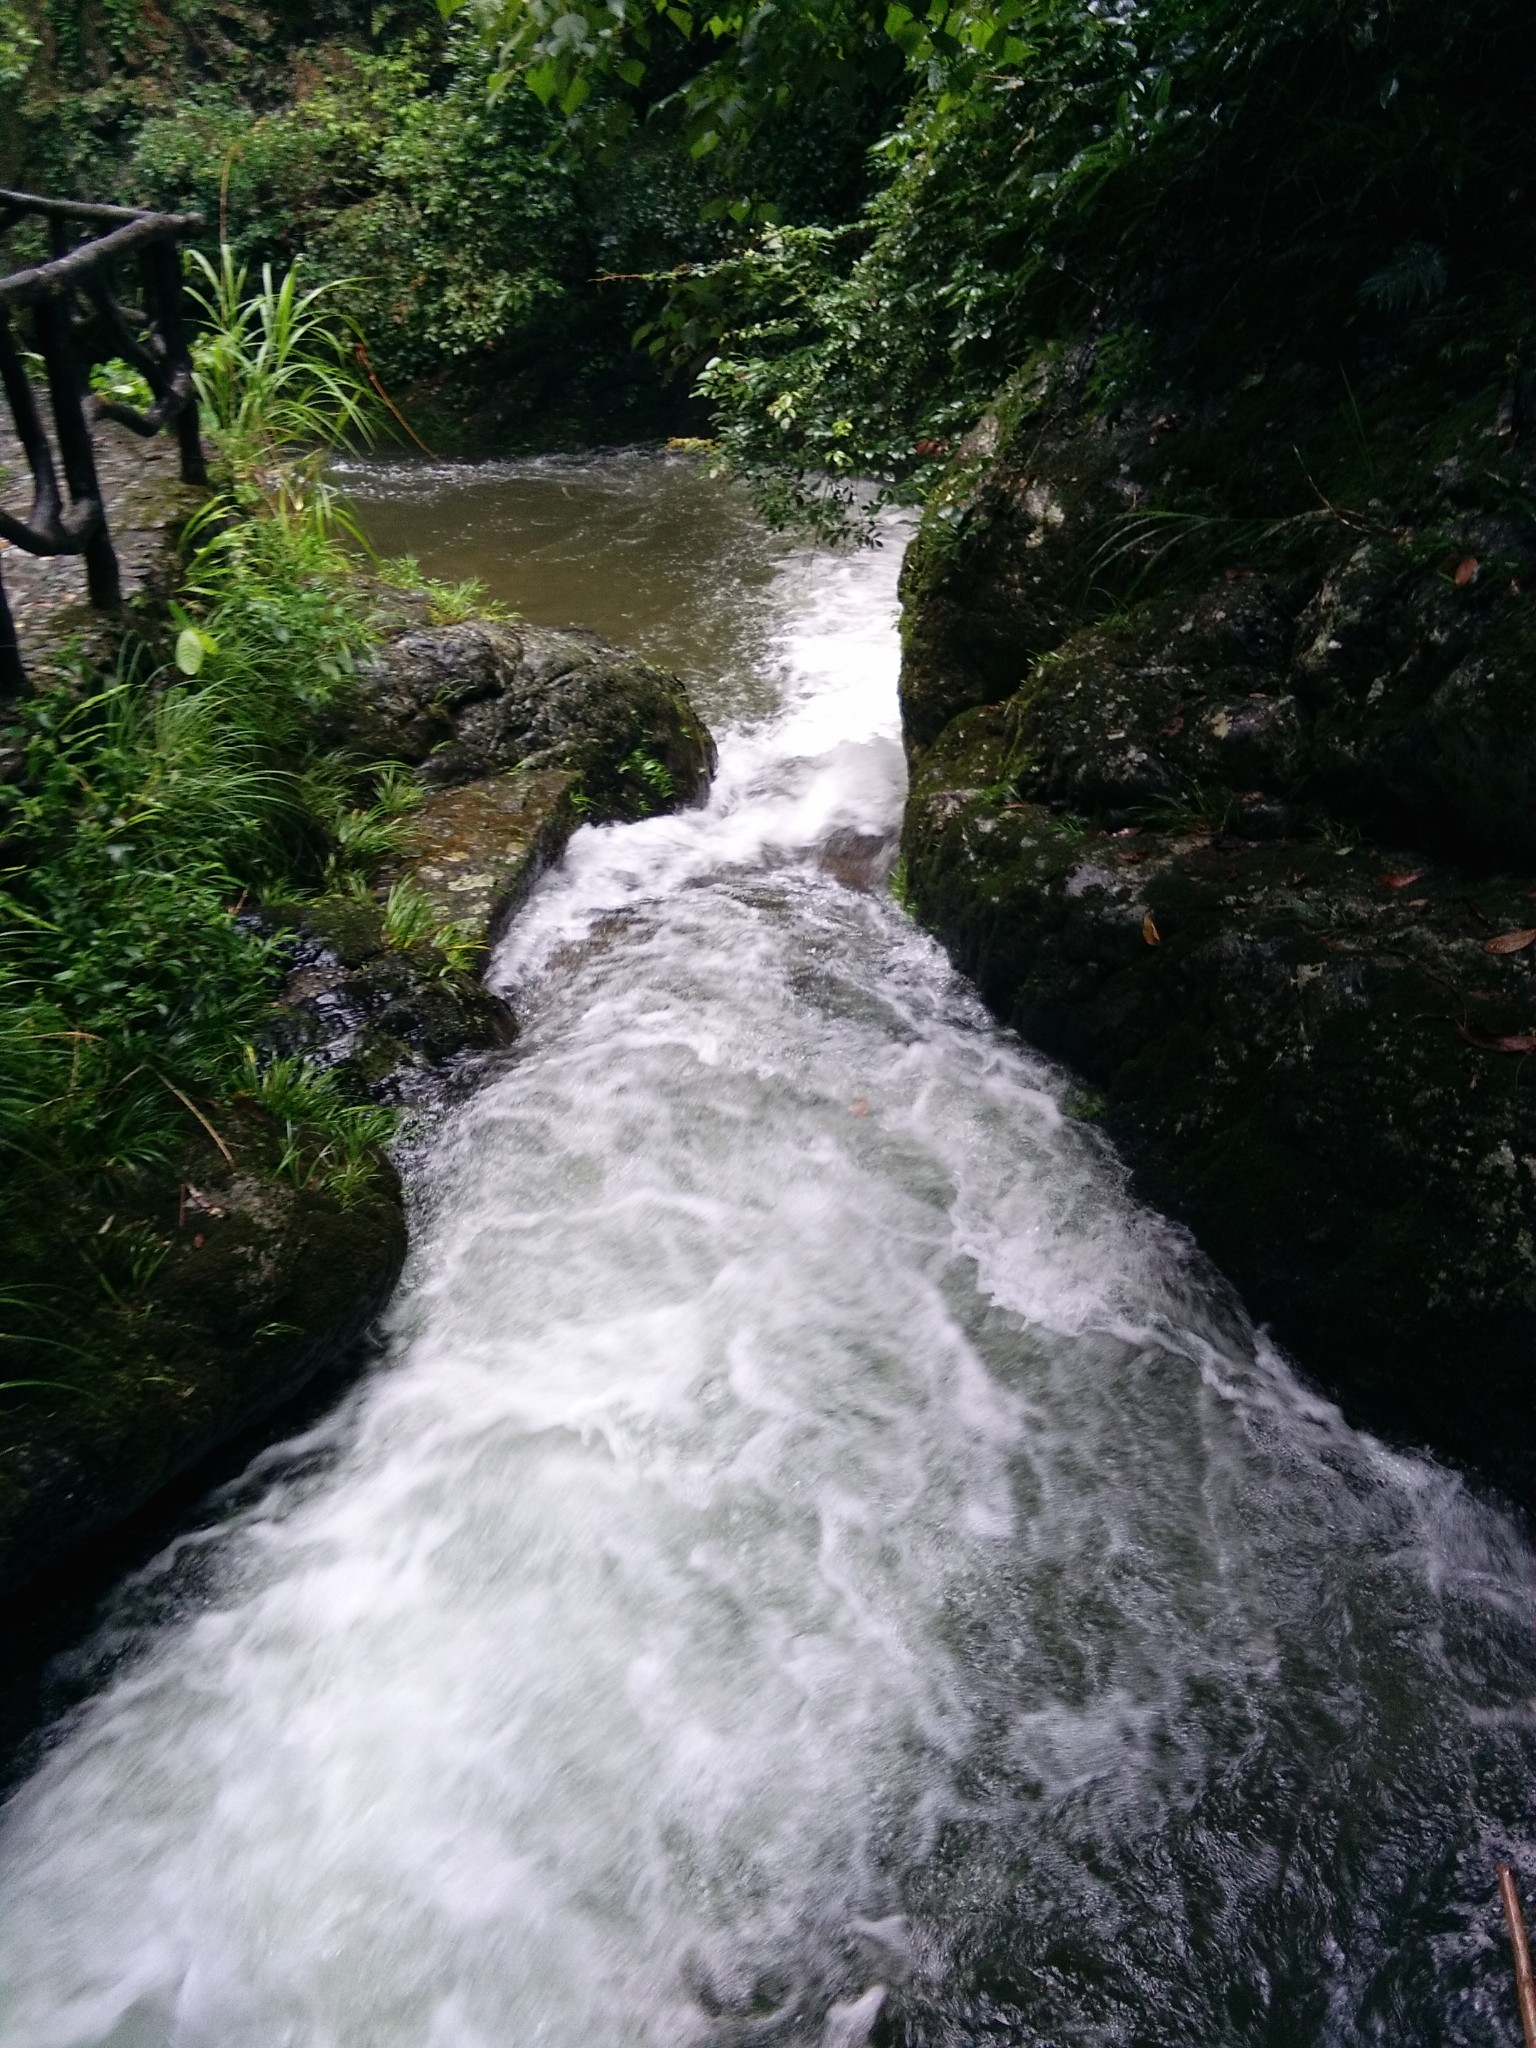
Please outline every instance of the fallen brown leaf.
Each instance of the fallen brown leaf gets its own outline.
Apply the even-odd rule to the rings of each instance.
[[[1497,955],[1511,954],[1523,950],[1536,942],[1536,927],[1503,931],[1483,942],[1483,951]]]
[[[1152,916],[1149,912],[1143,916],[1142,933],[1145,942],[1149,945],[1155,946],[1161,943],[1161,936]]]
[[[1525,1033],[1496,1035],[1480,1034],[1464,1024],[1457,1024],[1458,1032],[1468,1043],[1482,1050],[1513,1054],[1528,1054],[1536,1052],[1536,1034]]]
[[[1390,889],[1402,889],[1421,879],[1425,871],[1418,870],[1399,873],[1381,873],[1376,878],[1379,884]]]

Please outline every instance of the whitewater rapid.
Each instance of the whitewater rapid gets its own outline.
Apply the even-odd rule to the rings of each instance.
[[[1253,1330],[1180,1234],[1133,1202],[1113,1155],[1063,1108],[1063,1078],[997,1029],[880,882],[901,804],[893,528],[881,553],[784,558],[772,589],[771,704],[724,726],[716,790],[701,811],[579,834],[494,961],[523,1025],[518,1045],[410,1161],[416,1240],[381,1362],[332,1418],[266,1459],[111,1604],[94,1647],[101,1678],[10,1802],[0,1834],[0,2048],[682,2048],[719,2042],[1340,2042],[1503,2038],[1485,1871],[1503,1853],[1532,1873],[1532,1559],[1513,1523],[1445,1472],[1350,1431]]]

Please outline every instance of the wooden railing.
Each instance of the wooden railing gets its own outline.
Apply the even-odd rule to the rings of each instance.
[[[207,482],[182,294],[180,241],[203,226],[202,218],[55,199],[0,189],[0,235],[30,216],[46,223],[52,255],[45,261],[0,276],[0,380],[32,483],[32,504],[26,518],[0,509],[0,538],[31,555],[82,555],[90,601],[97,610],[114,611],[121,601],[120,578],[95,461],[91,423],[106,416],[147,437],[174,428],[180,447],[182,477],[191,484]],[[91,394],[87,380],[91,363],[123,358],[146,379],[152,401],[144,411]],[[27,684],[14,624],[0,581],[0,700],[19,696]],[[23,353],[28,344],[44,364],[53,441]],[[119,296],[119,270],[130,261],[136,268],[140,302],[135,307]],[[24,317],[31,333],[18,332],[16,316]]]

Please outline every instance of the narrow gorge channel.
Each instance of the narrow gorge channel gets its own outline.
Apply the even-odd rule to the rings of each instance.
[[[1138,1207],[1056,1071],[1000,1032],[883,885],[905,786],[896,710],[898,532],[854,558],[776,551],[733,496],[683,459],[619,456],[463,469],[364,466],[349,476],[374,536],[558,625],[576,619],[683,671],[721,746],[706,809],[578,835],[494,960],[522,1036],[412,1160],[416,1244],[381,1361],[326,1422],[262,1458],[209,1517],[117,1592],[66,1677],[87,1692],[42,1748],[0,1831],[0,2048],[726,2048],[726,2044],[1123,2044],[1509,2043],[1516,2035],[1492,1866],[1507,1856],[1536,1894],[1536,1570],[1517,1524],[1447,1471],[1352,1432],[1251,1328],[1179,1233]]]

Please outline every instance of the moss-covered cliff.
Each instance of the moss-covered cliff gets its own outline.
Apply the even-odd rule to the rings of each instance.
[[[1536,522],[1526,374],[1491,317],[1482,327],[1429,322],[1333,393],[1318,366],[1275,364],[1178,401],[1112,384],[1091,340],[1033,364],[955,460],[908,560],[902,695],[914,779],[903,844],[907,897],[1004,1019],[1083,1077],[1078,1102],[1119,1140],[1150,1197],[1186,1223],[1298,1357],[1362,1419],[1467,1460],[1528,1503],[1536,1499],[1536,775]]]

